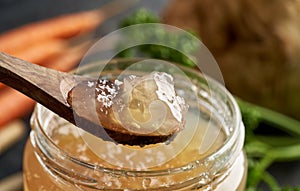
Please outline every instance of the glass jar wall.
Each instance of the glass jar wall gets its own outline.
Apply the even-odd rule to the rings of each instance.
[[[246,172],[246,160],[242,149],[244,140],[244,129],[239,109],[235,101],[228,91],[217,82],[193,70],[176,66],[182,73],[178,72],[174,74],[175,87],[178,94],[188,100],[189,110],[186,116],[186,127],[167,143],[160,143],[143,147],[122,145],[102,140],[84,132],[42,106],[37,104],[31,118],[32,130],[25,149],[24,158],[24,191],[39,190],[121,190],[127,191],[132,190],[198,190],[243,191],[245,186]],[[124,75],[125,67],[130,75],[140,75],[145,71],[138,69],[141,67],[130,67],[137,61],[123,60],[114,61],[108,64],[101,73],[104,77],[113,79],[117,76]],[[85,65],[79,73],[91,75],[101,63]],[[153,69],[167,72],[175,69],[168,66],[156,68]]]

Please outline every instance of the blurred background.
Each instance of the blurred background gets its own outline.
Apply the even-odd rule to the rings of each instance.
[[[247,100],[284,113],[295,118],[300,119],[300,53],[300,1],[270,1],[262,0],[258,1],[244,0],[220,0],[216,1],[202,0],[192,0],[188,3],[183,1],[177,0],[164,11],[163,19],[166,23],[178,26],[182,28],[195,30],[201,39],[214,55],[221,68],[227,88],[233,93]]]
[[[100,37],[115,30],[119,27],[122,20],[141,8],[145,8],[159,17],[161,22],[195,32],[213,54],[221,69],[225,82],[226,87],[235,95],[247,101],[283,114],[293,119],[300,120],[300,1],[279,1],[223,0],[212,1],[208,0],[190,0],[189,2],[177,0],[164,0],[160,1],[134,0],[75,0],[0,0],[0,51],[2,51],[35,63],[63,71],[68,71],[77,65],[82,56],[91,44],[86,39]],[[29,121],[30,114],[35,102],[0,84],[0,180],[22,171],[22,161],[23,149],[30,130]],[[286,186],[299,186],[300,168],[299,160],[298,159],[282,163],[275,163],[268,169],[280,184]],[[60,39],[48,38],[49,30],[60,35]],[[45,34],[38,38],[37,31]],[[75,15],[81,13],[85,10],[87,14]],[[93,10],[97,10],[98,17]],[[65,27],[71,30],[64,31]]]

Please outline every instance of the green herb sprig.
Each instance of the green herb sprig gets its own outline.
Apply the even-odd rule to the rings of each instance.
[[[116,57],[135,57],[143,55],[152,58],[156,58],[166,60],[173,62],[177,62],[189,67],[194,67],[195,65],[194,61],[187,56],[174,49],[160,45],[154,44],[145,44],[140,46],[126,49],[117,55]],[[131,35],[135,35],[136,38],[140,38],[142,42],[144,38],[155,39],[159,39],[160,42],[167,44],[171,42],[174,47],[179,47],[184,50],[185,53],[192,53],[197,47],[197,43],[193,42],[190,37],[184,34],[179,34],[173,35],[166,32],[162,27],[153,32],[155,33],[150,33],[146,35],[141,35],[139,30],[134,34],[128,34]],[[154,23],[160,23],[159,18],[154,14],[150,12],[145,9],[141,9],[135,13],[131,16],[127,18],[121,23],[120,27],[125,27],[137,24]],[[118,45],[121,47],[126,47],[126,40],[123,44]],[[191,35],[195,35],[195,33],[190,32]],[[131,39],[130,35],[126,38]],[[181,46],[184,45],[184,47]]]
[[[247,191],[255,191],[260,190],[259,186],[262,182],[272,191],[300,191],[300,187],[280,187],[277,181],[267,170],[274,162],[287,162],[293,160],[300,160],[300,122],[287,116],[271,110],[245,101],[237,97],[236,98],[241,111],[244,124],[245,124],[246,134],[244,149],[247,155],[248,163]],[[152,58],[158,58],[179,63],[189,67],[195,67],[195,63],[186,56],[177,51],[164,46],[152,45],[143,45],[141,46],[125,50],[118,55],[118,57],[133,57],[139,54],[143,54]],[[151,23],[158,23],[160,22],[159,18],[153,13],[144,9],[142,9],[127,18],[121,23],[120,27],[124,27],[136,24]],[[184,43],[180,37],[171,36],[166,32],[160,31],[155,35],[159,35],[158,38],[172,40],[175,43],[181,44]],[[188,52],[192,52],[196,47],[191,42],[186,48]],[[260,133],[261,128],[266,132],[271,132],[275,129],[281,132],[276,134],[266,133]]]

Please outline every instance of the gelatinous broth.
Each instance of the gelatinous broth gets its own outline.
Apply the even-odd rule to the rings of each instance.
[[[187,123],[183,131],[167,144],[163,143],[156,144],[143,147],[135,146],[117,145],[111,142],[107,142],[81,131],[76,127],[60,118],[57,122],[57,126],[49,127],[46,131],[51,139],[56,143],[58,147],[69,155],[91,164],[96,164],[100,166],[120,170],[143,170],[147,171],[162,170],[183,166],[193,161],[202,159],[214,152],[223,145],[226,139],[226,135],[219,122],[212,118],[206,113],[193,108],[188,111],[186,118]],[[59,179],[51,176],[40,164],[33,153],[33,147],[31,143],[27,143],[24,159],[24,174],[25,190],[51,190],[74,189],[76,185],[60,183]],[[80,172],[92,176],[97,177],[98,183],[107,189],[117,188],[126,190],[127,186],[134,187],[140,189],[148,189],[164,185],[170,185],[178,183],[181,179],[186,177],[175,176],[168,179],[158,177],[154,177],[141,183],[136,179],[131,177],[132,179],[122,177],[118,178],[95,171]],[[225,188],[232,190],[241,190],[245,181],[241,181],[244,176],[245,168],[245,163],[244,156],[241,156],[238,162],[234,165],[235,173],[226,180],[212,185],[218,190],[227,190]],[[198,168],[196,174],[208,169]],[[174,153],[168,155],[170,151],[171,146]],[[95,150],[96,147],[102,148],[99,151]]]

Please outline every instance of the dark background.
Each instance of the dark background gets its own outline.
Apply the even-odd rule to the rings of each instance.
[[[0,33],[5,31],[22,25],[28,23],[59,15],[64,13],[77,12],[75,11],[90,9],[99,7],[105,3],[109,2],[109,0],[0,0]],[[0,156],[0,179],[14,173],[22,170],[22,163],[23,149],[30,129],[29,124],[29,116],[25,116],[24,119],[27,125],[27,133],[21,141]],[[97,35],[101,36],[114,30],[117,29],[119,21],[126,15],[141,7],[144,7],[153,11],[159,13],[168,2],[170,0],[158,1],[150,1],[144,0],[142,1],[136,1],[136,4],[129,10],[123,12],[118,15],[113,17],[100,26],[97,30]],[[273,175],[278,179],[281,185],[296,185],[300,186],[300,162],[292,162],[288,163],[277,163],[272,166],[270,170]]]

